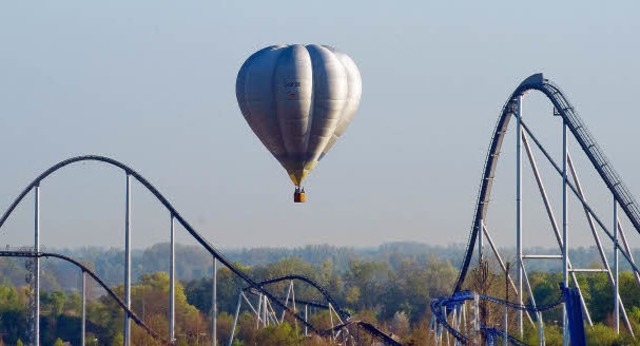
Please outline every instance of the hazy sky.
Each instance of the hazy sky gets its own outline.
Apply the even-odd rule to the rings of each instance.
[[[258,246],[292,246],[321,243],[370,246],[389,241],[408,240],[437,244],[466,243],[485,153],[493,127],[506,98],[524,77],[540,71],[561,86],[633,192],[640,193],[638,94],[640,90],[640,3],[636,1],[503,1],[499,2],[363,1],[153,1],[82,1],[0,2],[0,209],[4,210],[33,178],[57,161],[80,154],[104,154],[126,163],[150,180],[202,234],[219,247]],[[237,107],[234,88],[237,71],[246,58],[261,47],[280,43],[316,43],[333,45],[353,58],[362,72],[363,92],[360,109],[349,130],[306,181],[308,204],[292,204],[292,186],[284,170],[254,136]],[[122,245],[124,174],[97,163],[77,165],[53,176],[42,184],[42,242],[43,246]],[[134,188],[134,247],[168,240],[169,216],[138,184]],[[0,232],[0,245],[32,243],[33,200],[29,197]],[[513,218],[513,174],[507,169],[495,182],[504,185],[503,207],[490,211],[496,220]],[[533,97],[525,115],[532,124],[543,118],[553,123],[549,104]],[[557,127],[541,125],[543,136],[558,140]],[[504,234],[512,234],[509,221],[495,221]],[[577,244],[590,245],[586,233],[573,236]],[[546,236],[526,238],[533,245],[542,244]],[[588,183],[595,173],[586,170],[581,177]],[[513,148],[514,136],[504,141]],[[506,237],[498,242],[511,245]]]

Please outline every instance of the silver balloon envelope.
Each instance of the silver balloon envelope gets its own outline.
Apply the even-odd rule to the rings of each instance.
[[[343,134],[357,111],[362,91],[362,84],[359,70],[351,58],[331,47],[313,44],[305,45],[296,44],[271,46],[263,49],[250,56],[242,66],[236,79],[236,96],[241,112],[252,130],[264,145],[286,170],[295,186],[299,187],[307,175],[328,152]]]

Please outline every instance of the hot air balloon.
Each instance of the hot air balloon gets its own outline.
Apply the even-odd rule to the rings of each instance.
[[[294,202],[304,202],[306,198],[302,182],[309,173],[328,152],[343,134],[357,111],[362,91],[362,85],[359,70],[351,58],[329,46],[312,44],[304,45],[297,44],[271,46],[258,51],[249,57],[241,67],[236,80],[236,96],[241,112],[252,130],[264,145],[286,170],[295,187]]]

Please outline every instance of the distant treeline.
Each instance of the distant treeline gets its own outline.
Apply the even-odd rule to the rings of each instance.
[[[298,274],[315,281],[328,291],[336,304],[352,314],[353,321],[366,321],[391,334],[404,345],[422,345],[426,339],[431,313],[429,306],[431,299],[450,295],[458,275],[456,265],[462,257],[462,246],[435,247],[414,243],[393,243],[370,249],[312,246],[294,249],[254,249],[224,251],[251,277],[258,282],[291,274]],[[211,256],[192,246],[177,246],[177,271],[180,280],[176,285],[176,337],[180,346],[211,344],[209,330],[211,323],[212,293]],[[57,259],[45,259],[40,296],[41,308],[42,343],[46,345],[61,344],[66,341],[79,345],[80,312],[81,305],[78,270]],[[132,286],[132,309],[162,335],[168,335],[169,285],[167,244],[159,244],[134,253],[133,262],[135,282]],[[0,258],[0,345],[16,345],[28,338],[29,299],[34,291],[25,283],[27,258]],[[601,273],[576,274],[595,326],[587,329],[590,345],[640,345],[639,341],[625,333],[618,337],[612,328],[613,292],[608,275]],[[278,327],[256,329],[257,323],[251,308],[244,303],[240,312],[234,345],[287,345],[314,346],[333,345],[331,341],[317,337],[306,338],[300,325],[290,318]],[[93,280],[88,280],[88,345],[123,345],[122,312],[113,300],[99,289]],[[80,259],[97,271],[121,298],[124,292],[122,263],[123,255],[121,250],[92,248],[61,251]],[[220,268],[217,281],[219,343],[228,341],[235,316],[239,292],[248,285],[226,268]],[[493,262],[470,269],[464,288],[509,300],[505,295],[506,278]],[[552,304],[559,299],[562,273],[530,270],[527,276],[535,301],[541,305]],[[640,289],[633,274],[627,271],[620,274],[620,295],[634,330],[640,330]],[[546,345],[562,345],[561,331],[562,309],[556,308],[544,313]],[[495,304],[482,304],[484,325],[500,326],[503,321],[504,306]],[[298,302],[323,302],[325,298],[310,285],[296,283],[295,296]],[[591,249],[579,249],[572,252],[575,265],[598,268],[597,253]],[[333,317],[324,309],[310,309],[309,321],[320,330],[330,329]],[[136,345],[157,345],[139,328],[132,329],[132,343]],[[274,296],[286,297],[288,290],[288,281],[267,286]],[[536,328],[526,323],[524,339],[528,344],[538,344]],[[359,346],[374,344],[366,334],[357,334]],[[515,314],[511,312],[509,324],[515,333]],[[513,263],[513,255],[506,251],[505,259]],[[538,249],[537,253],[551,253],[550,249]],[[249,293],[255,304],[259,299]],[[531,299],[525,291],[524,302]]]
[[[271,248],[267,247],[236,249],[223,249],[222,252],[233,261],[249,267],[264,266],[287,258],[296,257],[307,263],[317,267],[331,263],[333,271],[339,273],[345,271],[353,261],[373,261],[386,263],[392,270],[397,270],[405,260],[409,260],[420,265],[426,265],[431,258],[450,263],[456,268],[460,263],[466,247],[461,243],[447,246],[437,246],[414,242],[395,242],[383,244],[377,247],[340,247],[328,245],[311,245],[293,248]],[[123,249],[90,247],[67,249],[45,249],[51,252],[59,252],[81,261],[94,269],[101,278],[110,285],[117,285],[123,283],[124,254]],[[199,245],[184,245],[176,244],[176,268],[178,280],[187,281],[210,276],[212,271],[212,257]],[[159,243],[143,250],[137,249],[132,252],[133,277],[138,278],[145,274],[169,271],[169,243]],[[67,291],[76,290],[79,286],[79,273],[70,265],[58,259],[43,260],[43,289],[51,291],[62,290]],[[15,285],[23,285],[25,276],[24,259],[10,258],[0,258],[0,282]],[[600,267],[601,262],[596,247],[571,249],[571,259],[574,267]],[[530,261],[527,266],[529,271],[556,272],[561,271],[561,261]],[[505,261],[515,262],[515,249],[501,249],[501,253]],[[556,249],[534,248],[527,249],[527,253],[558,253]],[[621,270],[631,270],[625,260],[621,259]],[[640,248],[633,251],[635,258],[640,258]],[[612,258],[610,250],[607,255]],[[487,257],[493,256],[487,252]]]

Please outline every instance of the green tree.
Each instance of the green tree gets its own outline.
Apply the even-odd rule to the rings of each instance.
[[[586,330],[587,341],[587,345],[592,346],[627,345],[638,345],[637,341],[633,340],[628,334],[622,333],[618,336],[613,328],[608,327],[600,323],[596,323],[593,327],[587,327]]]
[[[222,345],[229,340],[233,323],[234,318],[235,317],[226,312],[218,313],[217,320],[217,325],[218,343],[216,344]]]
[[[632,272],[623,272],[619,274],[620,290],[620,295],[626,306],[633,307],[640,306],[640,288]]]
[[[366,292],[366,294],[360,294],[358,302],[354,304],[356,309],[371,308],[378,308],[381,302],[379,298],[384,291],[385,284],[388,280],[390,273],[390,268],[388,264],[384,262],[362,262],[357,260],[351,262],[348,272],[345,275],[345,284],[348,290],[356,286],[361,293]]]
[[[233,273],[227,267],[218,267],[217,281],[218,311],[231,313],[235,312],[237,297],[240,290],[246,285],[243,280]],[[187,282],[184,289],[189,304],[193,305],[199,310],[204,313],[210,313],[212,306],[212,277],[204,278],[197,279]],[[244,271],[249,271],[249,268],[236,263],[239,268]]]
[[[67,295],[62,291],[54,291],[50,296],[51,306],[52,310],[52,314],[55,316],[60,315],[63,313],[64,307],[67,301]]]
[[[80,315],[81,313],[82,299],[81,295],[77,292],[72,292],[68,297],[63,308],[63,310],[72,312],[76,315]]]
[[[124,344],[124,337],[122,332],[118,332],[115,336],[112,342],[112,346],[123,346]]]
[[[8,285],[0,285],[0,334],[6,343],[13,344],[17,343],[20,337],[24,337],[27,333],[28,326],[26,322],[27,318],[27,313],[25,305],[23,302],[26,296],[23,289],[17,289]]]
[[[21,308],[21,302],[19,301],[18,294],[17,290],[13,287],[6,285],[0,285],[0,311],[5,310],[13,310]]]
[[[58,338],[55,341],[54,346],[64,346],[64,341],[63,343],[62,339]]]
[[[286,345],[291,346],[302,345],[304,337],[288,324],[285,322],[277,326],[270,326],[263,329],[257,334],[257,345]]]
[[[611,283],[607,274],[603,273],[597,273],[589,275],[588,279],[590,290],[590,299],[587,300],[587,304],[590,309],[591,316],[594,322],[604,322],[608,316],[613,312],[613,289]]]

